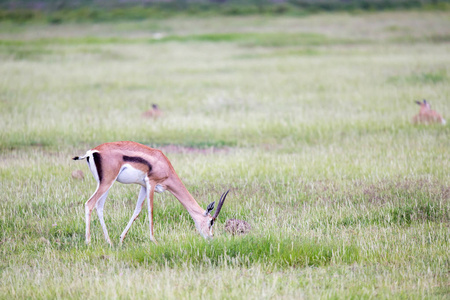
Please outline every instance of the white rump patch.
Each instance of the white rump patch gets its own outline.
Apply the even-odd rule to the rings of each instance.
[[[85,156],[78,158],[80,159],[84,159],[88,157],[89,157],[89,160],[87,162],[88,166],[96,181],[99,182],[99,178],[98,173],[95,162],[93,157],[93,153],[100,152],[97,150],[90,150],[86,152]]]

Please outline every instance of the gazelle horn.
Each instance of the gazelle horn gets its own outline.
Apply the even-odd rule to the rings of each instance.
[[[219,203],[215,212],[214,216],[212,218],[214,221],[218,216],[219,214],[224,202],[226,197],[229,192],[229,189],[228,191],[223,193],[219,201]]]

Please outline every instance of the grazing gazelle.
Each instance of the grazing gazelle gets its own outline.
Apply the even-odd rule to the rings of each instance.
[[[430,124],[435,123],[446,124],[446,122],[439,113],[431,109],[430,105],[424,98],[423,102],[417,101],[416,100],[416,104],[420,105],[420,110],[418,114],[413,117],[412,122],[415,124]]]
[[[222,194],[217,208],[213,217],[210,213],[214,208],[215,201],[209,204],[206,210],[202,209],[186,188],[176,173],[167,157],[161,151],[135,142],[122,141],[120,142],[104,143],[86,152],[84,156],[72,158],[76,160],[86,159],[92,174],[98,183],[96,191],[88,200],[85,205],[86,231],[86,243],[90,243],[90,225],[91,213],[95,206],[107,242],[112,245],[103,217],[103,209],[109,190],[115,181],[127,184],[140,184],[141,188],[134,213],[120,237],[120,243],[122,243],[130,227],[141,211],[145,199],[148,199],[149,224],[151,241],[156,242],[153,232],[153,197],[155,191],[160,193],[166,190],[170,191],[183,205],[194,220],[196,228],[205,239],[213,238],[213,225],[222,207],[228,192]]]
[[[152,108],[146,111],[142,114],[143,117],[148,118],[157,118],[161,116],[162,115],[162,111],[159,108],[157,104],[152,104]]]

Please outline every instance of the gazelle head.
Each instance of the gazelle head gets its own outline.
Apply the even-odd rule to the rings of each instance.
[[[415,101],[417,105],[418,104],[421,108],[421,111],[426,110],[432,109],[431,108],[429,102],[427,102],[424,98],[422,102],[419,101]]]
[[[214,223],[217,218],[224,203],[225,199],[229,192],[229,189],[228,191],[223,193],[219,201],[219,203],[215,212],[213,216],[210,214],[214,208],[215,202],[215,201],[209,204],[204,212],[205,220],[202,224],[198,224],[198,229],[202,236],[206,239],[211,239],[213,236],[213,227]]]

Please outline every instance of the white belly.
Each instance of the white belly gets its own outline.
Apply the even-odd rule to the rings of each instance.
[[[143,186],[145,186],[145,181],[146,173],[138,169],[134,168],[130,165],[129,164],[125,164],[121,169],[118,176],[116,180],[121,183],[128,184],[139,184]]]

